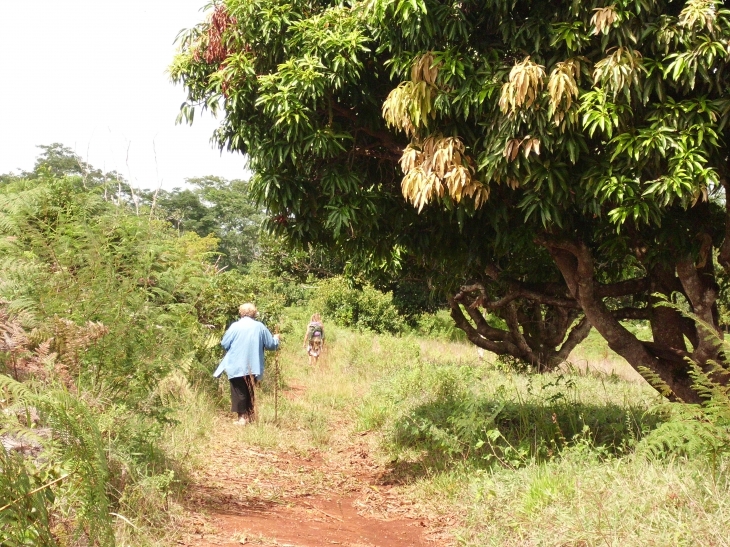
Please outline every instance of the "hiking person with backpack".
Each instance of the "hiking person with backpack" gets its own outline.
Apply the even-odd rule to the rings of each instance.
[[[268,328],[262,323],[256,320],[257,310],[255,305],[251,303],[244,303],[239,308],[239,314],[241,318],[230,326],[225,333],[221,342],[222,346],[227,352],[214,374],[217,379],[225,371],[230,382],[231,398],[231,411],[238,414],[237,425],[245,425],[253,421],[255,417],[255,406],[254,386],[261,380],[264,370],[264,350],[278,350],[280,339],[279,333],[272,335]]]
[[[324,338],[325,340],[324,330],[320,314],[316,313],[312,315],[305,334],[304,341],[304,348],[306,349],[309,356],[309,362],[310,366],[315,366],[320,355],[324,348]]]

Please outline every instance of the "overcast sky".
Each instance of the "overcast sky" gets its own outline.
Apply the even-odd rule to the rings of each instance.
[[[174,55],[174,40],[180,30],[194,25],[204,17],[200,10],[209,0],[28,0],[24,1],[0,0],[0,173],[31,168],[38,153],[36,145],[58,142],[70,147],[95,167],[119,171],[138,187],[153,188],[161,182],[165,189],[180,186],[186,177],[214,175],[230,178],[247,178],[242,156],[213,149],[209,139],[218,122],[209,116],[197,116],[194,125],[174,125],[178,110],[185,96],[183,89],[170,83],[165,72]]]

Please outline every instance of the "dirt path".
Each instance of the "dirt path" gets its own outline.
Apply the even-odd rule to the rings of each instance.
[[[297,454],[250,447],[240,441],[240,427],[221,417],[204,467],[195,472],[185,500],[187,514],[184,528],[188,531],[178,544],[197,547],[247,545],[272,545],[298,547],[317,547],[331,545],[358,547],[380,547],[448,545],[450,536],[444,529],[449,523],[423,517],[421,508],[412,505],[399,494],[399,486],[388,483],[386,470],[376,465],[370,455],[366,436],[356,436],[337,443],[335,449]]]

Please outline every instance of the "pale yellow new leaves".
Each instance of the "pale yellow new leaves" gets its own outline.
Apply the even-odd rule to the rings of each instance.
[[[414,82],[419,82],[423,81],[432,86],[435,85],[438,74],[438,64],[434,62],[434,58],[430,51],[418,58],[414,63],[411,70],[411,80]]]
[[[641,74],[644,70],[641,53],[630,48],[622,46],[614,49],[612,53],[597,63],[594,68],[594,84],[601,83],[607,91],[612,92],[614,97],[632,83],[638,85]]]
[[[548,93],[550,98],[549,109],[549,114],[552,118],[555,125],[560,126],[564,119],[565,115],[570,109],[575,99],[577,99],[579,92],[577,81],[580,75],[580,61],[577,59],[567,59],[569,60],[557,63],[551,72],[548,83]]]
[[[439,134],[428,136],[421,144],[411,143],[405,150],[401,158],[400,163],[405,175],[402,182],[402,190],[404,197],[412,203],[420,212],[427,203],[444,196],[446,192],[457,204],[464,197],[474,198],[476,208],[480,207],[488,198],[489,190],[473,177],[473,170],[469,165],[464,153],[465,149],[463,142],[457,137],[445,137]]]
[[[502,112],[510,116],[515,114],[522,107],[528,108],[534,104],[543,88],[545,77],[545,67],[532,62],[528,56],[521,62],[514,65],[510,72],[508,80],[502,87],[499,105]],[[549,96],[549,114],[556,126],[560,126],[571,107],[579,95],[578,80],[581,68],[579,59],[568,59],[555,65],[550,74],[547,88]]]
[[[688,28],[692,28],[699,23],[700,27],[705,27],[708,31],[713,32],[716,18],[717,6],[718,2],[711,0],[688,0],[679,17],[679,24]]]
[[[536,100],[544,84],[545,72],[544,67],[531,61],[527,56],[522,62],[518,63],[511,69],[508,81],[502,86],[499,106],[503,113],[512,115],[516,113],[519,108],[524,107],[529,108]]]
[[[607,31],[613,24],[619,18],[614,5],[606,7],[594,9],[594,13],[591,19],[591,23],[594,27],[592,34],[596,35],[607,32]]]
[[[517,138],[508,140],[502,155],[510,161],[514,161],[518,155],[521,147],[526,158],[533,152],[539,156],[540,154],[540,139],[528,135],[528,136],[521,139]]]
[[[424,123],[429,116],[434,117],[435,113],[432,103],[432,89],[425,81],[419,82],[407,81],[400,84],[390,92],[383,104],[382,110],[384,118],[389,125],[403,131],[409,136],[413,136],[417,127]]]
[[[465,155],[465,144],[457,137],[445,137],[440,134],[433,134],[421,141],[418,135],[418,130],[427,126],[428,118],[435,118],[436,113],[432,102],[438,91],[436,85],[438,66],[431,53],[427,52],[415,60],[411,70],[411,78],[390,92],[383,105],[383,117],[389,125],[402,130],[411,137],[411,143],[403,152],[400,162],[404,175],[401,186],[404,197],[421,212],[426,204],[447,194],[458,203],[465,197],[472,197],[478,209],[490,195],[488,189],[475,179],[472,163]]]
[[[434,62],[433,55],[429,52],[423,55],[415,61],[411,71],[411,80],[402,83],[396,88],[390,92],[382,107],[383,117],[389,125],[403,131],[410,136],[414,135],[417,128],[426,125],[429,117],[434,118],[436,113],[433,107],[433,99],[437,92],[435,82],[438,75],[438,67]]]

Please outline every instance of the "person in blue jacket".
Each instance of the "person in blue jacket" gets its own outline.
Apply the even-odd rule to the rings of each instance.
[[[262,323],[256,320],[257,310],[253,303],[244,303],[239,308],[240,319],[232,324],[227,330],[222,338],[221,345],[227,352],[214,374],[217,379],[225,371],[230,383],[231,397],[231,411],[238,414],[237,424],[244,425],[251,422],[254,418],[254,406],[255,402],[254,385],[262,379],[264,371],[264,350],[276,350],[279,346],[279,334],[272,335],[268,328]]]

